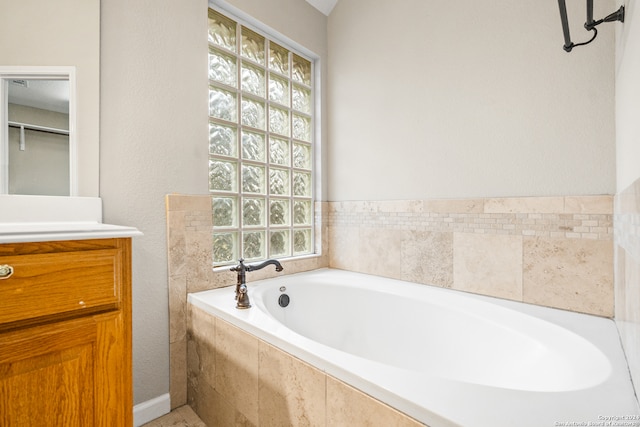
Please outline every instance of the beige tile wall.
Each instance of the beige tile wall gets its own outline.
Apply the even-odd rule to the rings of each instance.
[[[424,425],[409,417],[240,329],[191,305],[190,310],[188,333],[189,363],[188,368],[188,403],[209,427],[244,426],[262,427],[273,426],[379,426],[416,427]]]
[[[613,196],[572,196],[565,197],[493,198],[486,199],[341,202],[330,202],[328,209],[330,267],[355,271],[564,309],[609,317],[613,316]]]
[[[286,274],[330,266],[350,270],[604,316],[613,316],[613,196],[577,196],[570,197],[493,198],[487,199],[339,202],[324,202],[316,204],[316,228],[322,231],[322,256],[283,262]],[[172,408],[187,403],[187,310],[186,293],[235,284],[235,275],[225,269],[214,272],[211,267],[212,225],[210,196],[168,195],[166,200],[168,229],[171,381],[170,389]],[[276,276],[270,268],[250,274],[249,281]],[[215,391],[202,387],[203,399]]]
[[[166,196],[166,208],[168,245],[168,269],[170,333],[170,386],[171,408],[177,408],[187,403],[187,344],[186,333],[187,293],[234,285],[237,276],[226,268],[212,270],[212,209],[210,196],[172,194]],[[294,260],[283,261],[284,272],[280,273],[268,268],[248,274],[248,281],[258,280],[282,274],[288,274],[328,267],[328,256],[326,250],[323,255]],[[326,209],[326,203],[316,203],[316,227],[325,242],[317,242],[317,251],[320,252],[321,247],[327,248],[327,227],[320,222],[327,215],[322,213],[322,209]]]
[[[614,228],[615,240],[615,319],[621,336],[621,340],[626,354],[633,382],[636,387],[640,382],[640,179],[616,196],[615,203]]]

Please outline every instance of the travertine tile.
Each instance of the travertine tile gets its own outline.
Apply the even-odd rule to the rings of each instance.
[[[207,195],[195,195],[173,194],[169,194],[165,196],[167,211],[191,211],[210,210],[212,209],[211,200],[211,196]]]
[[[216,358],[215,389],[226,401],[233,402],[239,411],[254,425],[258,425],[258,376],[259,362],[258,339],[236,327],[217,318],[215,340]]]
[[[187,305],[186,280],[185,276],[173,276],[168,278],[169,296],[170,343],[185,339],[186,327],[186,309]]]
[[[174,412],[183,419],[185,423],[185,427],[207,427],[204,423],[197,415],[187,404],[178,408],[173,411]]]
[[[564,213],[564,197],[520,197],[518,198],[495,198],[485,199],[484,208],[485,213]]]
[[[453,242],[453,288],[459,290],[521,301],[522,297],[522,237],[506,235],[492,235],[465,233],[454,233]]]
[[[260,341],[259,410],[260,427],[301,426],[324,426],[326,418],[325,409],[325,374],[317,369],[266,343]]]
[[[419,213],[423,212],[424,207],[424,203],[420,200],[390,200],[388,201],[380,201],[376,202],[371,206],[375,206],[375,211],[382,212],[402,212]]]
[[[370,274],[393,278],[400,278],[403,266],[401,254],[402,241],[406,238],[408,231],[391,229],[362,227],[359,230],[359,243],[358,250],[356,254],[357,258],[358,271]]]
[[[609,317],[613,316],[613,251],[612,242],[608,241],[577,239],[556,239],[533,237],[524,239],[524,258],[523,281],[525,302]]]
[[[208,402],[210,414],[207,418],[207,425],[210,427],[224,427],[228,426],[233,427],[255,427],[260,426],[248,418],[234,406],[237,402],[233,401],[229,401],[214,390],[212,397]]]
[[[424,212],[445,213],[484,213],[484,199],[432,199],[424,201]]]
[[[370,427],[390,426],[399,427],[417,427],[425,425],[415,420],[332,377],[327,376],[327,426],[338,427],[347,426]]]
[[[167,212],[167,229],[168,251],[168,273],[169,277],[183,275],[185,274],[186,262],[186,252],[185,231],[184,212],[179,211],[175,212]]]
[[[188,404],[204,423],[208,426],[213,427],[226,425],[231,426],[235,424],[218,424],[216,421],[219,416],[218,401],[220,400],[220,396],[215,391],[212,385],[205,381],[199,381],[196,379],[190,379],[188,393]]]
[[[613,214],[613,196],[609,195],[599,195],[597,196],[565,196],[565,213],[601,214]]]
[[[453,284],[453,233],[446,233],[423,231],[408,233],[407,238],[401,243],[401,275],[400,279],[408,281],[450,288]]]
[[[331,227],[329,231],[329,239],[331,243],[329,258],[329,266],[334,268],[357,271],[360,258],[358,251],[359,245],[359,229],[356,227]]]
[[[197,376],[202,380],[208,381],[210,385],[215,386],[216,362],[216,352],[215,348],[216,342],[216,318],[210,314],[194,306],[190,306],[188,338],[189,341],[187,359],[189,376]]]
[[[206,289],[212,274],[212,252],[213,238],[211,232],[205,233],[197,231],[189,231],[186,233],[187,245],[187,260],[186,264],[188,272],[187,279],[187,292],[195,292]]]
[[[170,344],[170,397],[171,409],[174,409],[187,403],[187,338]]]
[[[143,427],[207,427],[204,423],[187,404],[177,408],[168,414],[164,416],[143,425]]]

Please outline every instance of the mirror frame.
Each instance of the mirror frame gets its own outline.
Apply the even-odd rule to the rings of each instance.
[[[9,182],[9,161],[8,132],[8,88],[9,80],[16,79],[69,80],[69,179],[70,183],[69,196],[78,196],[77,143],[76,136],[76,101],[76,69],[72,66],[0,66],[0,194],[8,194]]]

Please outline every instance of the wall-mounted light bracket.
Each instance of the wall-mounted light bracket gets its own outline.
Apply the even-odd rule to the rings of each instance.
[[[565,42],[563,48],[566,52],[570,52],[575,47],[585,45],[591,43],[597,36],[597,31],[596,26],[604,22],[615,22],[617,21],[624,22],[625,9],[623,5],[615,12],[610,14],[604,18],[597,21],[593,19],[593,0],[586,0],[586,9],[587,19],[584,25],[585,29],[594,33],[591,39],[585,42],[575,44],[571,41],[565,0],[558,0],[563,31]]]

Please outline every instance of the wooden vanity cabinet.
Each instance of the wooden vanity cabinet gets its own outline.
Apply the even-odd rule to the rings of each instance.
[[[42,426],[87,427],[126,427],[132,425],[131,310],[131,238],[104,239],[0,244],[0,266],[11,266],[12,273],[4,272],[5,278],[0,279],[0,427]]]

